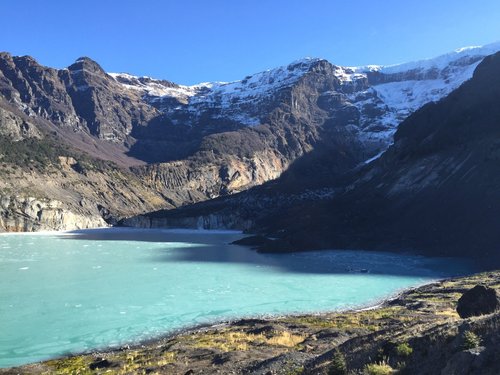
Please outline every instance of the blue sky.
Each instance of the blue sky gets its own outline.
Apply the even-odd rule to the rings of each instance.
[[[240,79],[249,74],[284,64],[306,56],[326,58],[333,63],[342,65],[391,64],[439,55],[463,46],[485,44],[500,40],[500,0],[424,0],[414,1],[376,0],[366,1],[306,0],[302,1],[288,0],[191,0],[94,1],[19,0],[2,2],[0,9],[2,16],[2,31],[0,35],[0,49],[18,55],[32,55],[42,64],[59,68],[67,66],[80,56],[88,56],[99,62],[105,70],[112,72],[126,72],[171,80],[179,83],[190,84],[206,81],[228,81]]]

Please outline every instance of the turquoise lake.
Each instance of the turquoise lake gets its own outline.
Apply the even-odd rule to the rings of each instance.
[[[9,367],[73,353],[137,342],[188,327],[242,317],[314,312],[360,307],[372,304],[403,289],[436,279],[471,272],[464,261],[448,259],[434,259],[417,256],[357,251],[330,251],[284,254],[261,254],[249,249],[228,244],[242,235],[234,232],[112,229],[100,229],[63,234],[16,234],[0,235],[0,367]]]

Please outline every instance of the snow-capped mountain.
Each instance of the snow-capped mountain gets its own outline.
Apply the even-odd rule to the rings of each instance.
[[[322,59],[305,58],[284,66],[247,76],[242,80],[231,82],[218,82],[202,83],[191,86],[177,85],[167,81],[154,80],[148,77],[137,77],[124,73],[109,73],[117,82],[121,83],[128,89],[139,91],[143,93],[143,98],[163,112],[174,117],[187,113],[199,118],[205,112],[209,110],[218,112],[212,115],[212,119],[228,119],[248,126],[259,125],[262,121],[258,106],[282,89],[293,85],[317,63]]]
[[[380,139],[385,143],[391,141],[398,124],[415,111],[427,103],[438,101],[460,86],[464,82],[471,78],[475,69],[485,56],[500,51],[500,42],[487,45],[461,48],[435,58],[388,66],[372,66],[351,68],[355,74],[362,74],[366,76],[371,87],[366,90],[353,93],[349,98],[361,112],[360,126],[368,139]],[[379,115],[371,116],[364,110],[365,106],[379,110]]]
[[[321,93],[324,99],[341,97],[344,106],[355,106],[357,112],[349,124],[362,140],[380,151],[392,143],[392,137],[399,123],[426,103],[438,101],[471,77],[475,68],[484,57],[500,50],[500,42],[484,46],[465,47],[435,58],[388,66],[372,65],[360,67],[345,67],[332,65],[333,73],[339,84],[339,89],[332,91],[325,91]],[[293,86],[317,64],[326,60],[314,58],[306,58],[287,65],[248,76],[239,81],[206,83],[190,86],[185,86],[146,77],[137,77],[122,73],[111,73],[112,77],[126,88],[141,92],[145,100],[173,118],[175,122],[186,123],[209,113],[211,120],[226,119],[245,125],[253,126],[266,122],[265,115],[260,107],[282,89]]]
[[[134,175],[163,199],[154,198],[154,206],[172,207],[238,192],[280,177],[293,164],[301,173],[290,174],[289,187],[294,190],[302,182],[314,182],[321,186],[334,186],[359,165],[375,158],[393,142],[393,135],[399,123],[427,102],[439,100],[472,76],[474,69],[485,56],[500,49],[499,43],[487,46],[465,48],[433,59],[393,66],[346,67],[334,65],[324,59],[306,58],[284,66],[251,75],[234,82],[216,82],[187,86],[164,80],[122,74],[106,73],[98,63],[87,57],[80,58],[65,69],[55,69],[41,65],[31,57],[0,53],[0,137],[10,137],[5,142],[24,141],[41,142],[40,149],[45,151],[47,142],[79,150],[81,154],[114,162],[127,167],[132,166]],[[112,199],[104,201],[92,195],[82,196],[75,191],[73,205],[82,198],[88,199],[92,207],[100,207],[99,212],[117,212]],[[40,196],[47,196],[46,190],[39,190]],[[51,164],[58,164],[58,154]],[[123,197],[123,207],[130,206]]]

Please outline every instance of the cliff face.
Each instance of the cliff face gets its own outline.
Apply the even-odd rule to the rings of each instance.
[[[114,142],[125,142],[134,125],[144,124],[158,114],[155,109],[143,103],[138,95],[124,91],[114,79],[107,75],[97,63],[87,58],[81,58],[66,69],[58,70],[40,65],[32,58],[28,56],[17,57],[3,52],[0,56],[0,88],[3,98],[29,116],[41,118],[69,130],[87,132],[98,138]]]
[[[64,208],[63,202],[52,200],[40,200],[33,197],[26,198],[17,196],[0,196],[0,228],[8,232],[21,232],[50,231],[55,230],[59,231],[100,227],[108,225],[100,215],[82,214],[76,213]]]
[[[41,138],[41,134],[35,125],[34,125],[12,112],[1,107],[0,108],[0,136],[11,140],[15,142],[18,141],[29,138]]]
[[[143,184],[144,183],[128,170],[109,163],[94,159],[70,149],[62,148],[46,139],[27,139],[17,142],[7,141],[0,139],[2,154],[0,161],[0,189],[2,200],[0,211],[0,231],[17,231],[58,230],[97,227],[114,223],[120,218],[169,206],[163,197]]]

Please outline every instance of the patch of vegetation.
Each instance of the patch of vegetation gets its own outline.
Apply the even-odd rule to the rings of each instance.
[[[365,365],[363,372],[364,375],[390,375],[395,373],[394,369],[385,361],[381,361],[379,362],[373,363]]]
[[[436,311],[435,313],[438,315],[451,318],[458,319],[459,317],[459,315],[455,309],[443,309],[445,310]]]
[[[302,366],[298,367],[296,367],[288,370],[284,373],[286,373],[286,375],[300,375],[304,373],[304,367]]]
[[[481,338],[473,332],[471,331],[465,331],[463,335],[463,348],[469,350],[467,349],[471,349],[479,347],[481,343]]]
[[[152,367],[162,367],[176,362],[177,357],[177,353],[168,351],[160,355],[140,350],[133,350],[123,353],[119,353],[117,356],[113,357],[113,361],[119,365],[115,367],[106,369],[104,373],[113,375],[140,374],[147,373],[145,368]]]
[[[252,342],[252,337],[244,333],[240,332],[215,332],[213,333],[208,333],[195,337],[193,346],[200,348],[208,348],[217,349],[224,352],[235,351],[244,351],[248,350],[248,346],[249,342]]]
[[[305,340],[305,336],[296,334],[286,331],[273,332],[273,334],[269,337],[262,334],[251,334],[239,331],[221,331],[209,333],[205,333],[198,335],[193,338],[193,347],[217,349],[224,352],[235,351],[244,351],[248,350],[251,344],[264,344],[272,346],[291,348],[295,347]]]
[[[157,363],[157,365],[161,367],[161,366],[165,366],[175,362],[177,358],[177,353],[173,352],[166,352],[162,354],[164,355],[163,356]]]
[[[404,342],[399,344],[398,344],[395,349],[397,355],[401,357],[406,357],[410,356],[413,352],[413,351],[412,347],[406,342]]]
[[[395,319],[403,321],[409,319],[400,313],[404,310],[400,307],[388,307],[385,308],[345,313],[327,317],[317,316],[304,316],[294,317],[287,319],[290,323],[299,324],[316,328],[334,328],[346,330],[351,329],[367,329],[374,332],[382,327],[387,319]]]
[[[331,364],[328,370],[328,375],[346,375],[347,373],[347,366],[346,362],[345,357],[338,349],[336,349],[333,356]]]
[[[260,132],[252,129],[244,129],[243,131],[233,132],[225,132],[211,135],[204,137],[201,143],[200,150],[195,157],[202,155],[206,157],[205,153],[211,153],[218,157],[229,154],[250,158],[257,152],[266,150],[268,146],[259,133]]]
[[[317,328],[332,328],[336,327],[337,323],[336,321],[330,318],[317,316],[300,316],[296,317],[292,317],[285,320],[293,324],[297,324],[307,326],[311,326]]]
[[[264,337],[266,336],[261,335],[262,338],[264,338],[264,343],[275,346],[294,347],[303,342],[306,337],[302,335],[293,334],[288,331],[281,331],[283,332],[278,332],[274,335],[269,338]]]
[[[77,357],[72,357],[54,360],[49,361],[45,364],[54,369],[54,373],[61,375],[89,375],[94,373],[90,370],[89,365],[91,362],[89,358],[82,356],[75,356]]]
[[[59,157],[73,157],[78,161],[77,166],[83,172],[95,170],[111,170],[119,168],[114,162],[94,158],[59,141],[60,140],[49,135],[42,139],[30,138],[14,142],[9,137],[0,136],[0,161],[2,164],[0,171],[6,174],[11,174],[12,170],[5,168],[10,165],[11,169],[33,170],[46,172],[50,167],[60,169]]]
[[[16,165],[25,168],[32,168],[38,170],[42,170],[52,164],[56,164],[58,161],[58,156],[69,156],[70,152],[70,149],[49,139],[27,139],[15,142],[8,138],[4,137],[0,137],[0,154],[2,162]]]

